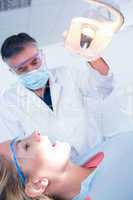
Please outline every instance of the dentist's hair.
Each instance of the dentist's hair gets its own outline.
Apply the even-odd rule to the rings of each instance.
[[[24,186],[21,185],[23,184],[20,184],[19,178],[17,173],[15,167],[11,161],[4,156],[2,155],[0,155],[0,200],[53,200],[53,198],[48,197],[44,195],[37,197],[31,198],[26,195],[24,191]]]
[[[15,56],[20,53],[20,52],[24,50],[25,47],[29,44],[37,45],[37,44],[36,40],[26,33],[18,33],[20,34],[13,35],[7,38],[3,43],[1,47],[1,55],[3,60],[5,61],[13,56]]]

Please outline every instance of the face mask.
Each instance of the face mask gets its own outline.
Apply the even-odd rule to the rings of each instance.
[[[40,88],[45,87],[46,84],[49,78],[49,73],[47,69],[45,68],[47,67],[42,66],[44,67],[40,67],[40,68],[27,73],[19,76],[19,79],[22,84],[27,88],[32,90],[36,90]]]

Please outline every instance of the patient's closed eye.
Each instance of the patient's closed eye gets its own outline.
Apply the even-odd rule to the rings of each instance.
[[[27,142],[24,146],[24,149],[27,151],[30,146],[29,142],[28,144]]]
[[[23,149],[27,151],[29,149],[30,145],[29,143],[25,143],[24,141],[24,144],[22,140],[18,140],[16,144],[17,144],[18,147],[18,144],[22,144],[22,147],[25,148]]]

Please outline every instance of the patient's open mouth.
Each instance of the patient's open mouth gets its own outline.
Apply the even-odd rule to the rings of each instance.
[[[59,146],[57,145],[61,142],[57,141],[53,143],[52,146],[53,147]]]
[[[52,147],[55,147],[57,144],[55,141],[52,145]]]
[[[59,145],[60,143],[61,142],[57,141],[53,143],[52,146],[53,147],[55,147]]]

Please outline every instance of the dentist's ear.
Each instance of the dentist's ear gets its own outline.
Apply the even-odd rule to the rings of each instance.
[[[33,198],[39,196],[45,192],[48,185],[48,179],[44,178],[34,178],[34,180],[30,181],[27,183],[26,182],[25,188],[25,192],[28,197],[32,197]]]

